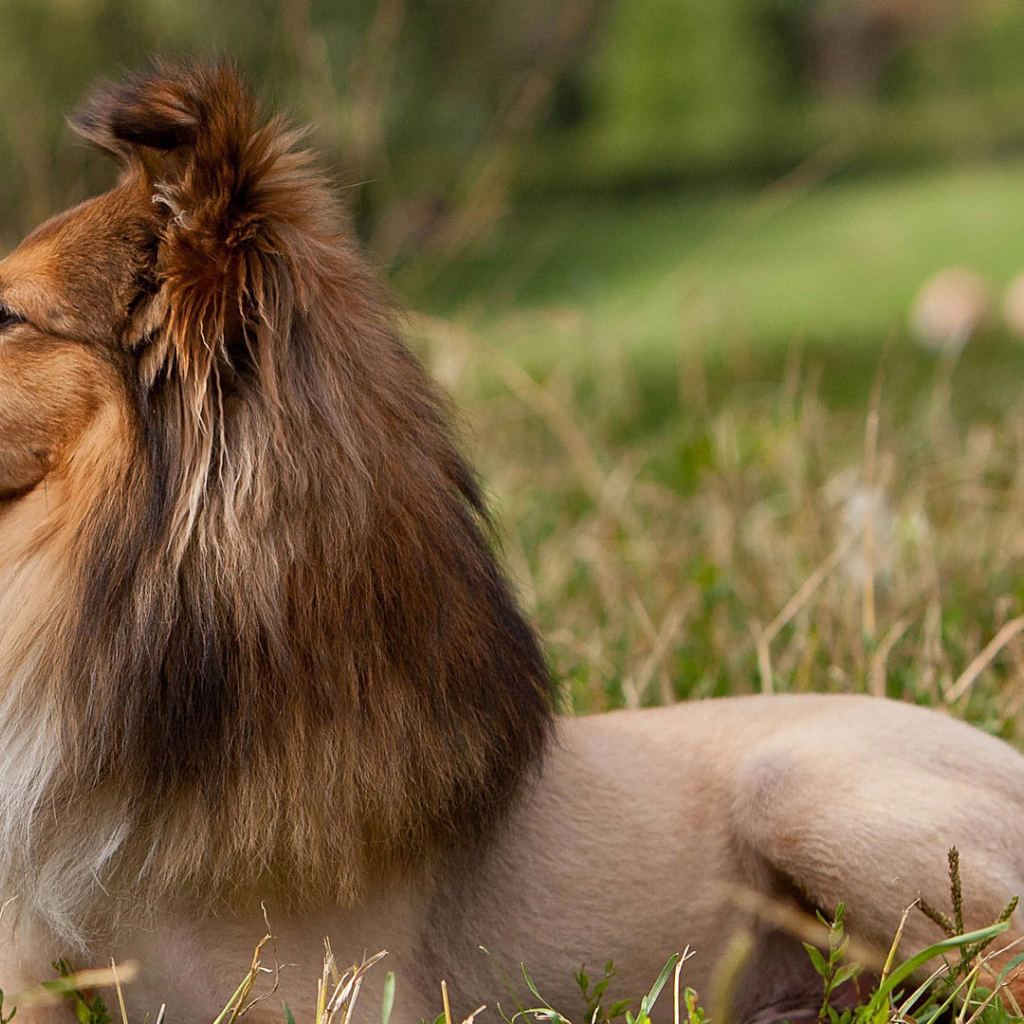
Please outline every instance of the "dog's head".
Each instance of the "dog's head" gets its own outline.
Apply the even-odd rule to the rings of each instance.
[[[100,826],[87,871],[99,882],[114,876],[187,886],[195,873],[238,877],[242,860],[262,871],[284,857],[303,867],[306,886],[330,883],[352,894],[370,873],[423,862],[432,849],[490,828],[543,744],[550,710],[544,662],[490,550],[480,494],[453,444],[434,390],[397,335],[381,288],[344,232],[330,192],[280,121],[265,122],[235,72],[228,67],[160,66],[96,93],[74,121],[81,135],[119,160],[121,177],[112,190],[42,224],[0,266],[0,706],[0,779],[0,829],[6,852],[32,832],[26,855],[1,852],[28,874],[55,860],[53,803],[88,831]],[[188,813],[188,839],[168,830]]]

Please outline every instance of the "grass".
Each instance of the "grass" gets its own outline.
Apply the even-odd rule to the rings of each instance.
[[[581,711],[759,690],[866,691],[942,706],[1000,734],[1020,741],[1024,686],[1024,573],[1024,406],[1019,395],[1020,351],[1009,340],[989,336],[954,367],[895,342],[876,361],[859,403],[851,392],[834,403],[822,396],[825,373],[842,371],[843,359],[793,347],[777,379],[746,359],[709,371],[696,353],[653,367],[606,354],[583,371],[565,365],[538,379],[475,333],[439,320],[418,320],[421,350],[453,392],[500,515],[506,558],[547,641],[568,709]],[[566,343],[586,344],[583,326]]]
[[[1024,219],[1024,164],[922,172],[903,178],[840,181],[824,187],[747,193],[663,195],[621,202],[560,200],[524,206],[482,246],[439,269],[421,264],[399,270],[395,281],[420,309],[485,331],[492,340],[532,362],[548,366],[554,357],[586,364],[596,352],[610,349],[664,356],[688,341],[707,350],[743,341],[759,349],[786,349],[797,336],[811,343],[874,348],[894,325],[903,323],[913,295],[922,282],[944,266],[965,264],[1002,287],[1024,266],[1018,226]],[[586,346],[577,350],[559,342],[559,326],[576,315],[590,323]]]
[[[899,182],[852,182],[793,196],[657,198],[614,207],[571,204],[533,208],[464,260],[429,277],[400,272],[397,283],[422,299],[412,330],[421,352],[450,391],[496,504],[505,556],[546,639],[566,710],[578,712],[756,691],[866,692],[941,707],[1021,746],[1024,730],[1024,348],[997,330],[975,337],[960,358],[923,353],[910,343],[902,326],[919,283],[945,265],[968,265],[1001,287],[1024,265],[1018,230],[1024,210],[1024,166],[925,175]],[[991,1000],[965,959],[952,956],[932,998],[904,981],[902,1003],[881,983],[856,1010],[830,1011],[827,992],[843,978],[834,923],[824,948],[822,1024],[873,1024],[899,1012],[917,1019],[1006,1020],[1008,1012]]]
[[[1018,901],[1016,896],[992,925],[970,932],[964,931],[958,855],[954,847],[949,853],[952,918],[920,901],[905,910],[875,984],[865,991],[858,983],[866,964],[843,927],[844,907],[840,902],[831,920],[819,913],[816,920],[782,904],[795,934],[810,939],[802,944],[823,985],[817,1024],[886,1024],[908,1020],[926,1024],[956,1020],[954,1024],[1007,1024],[1021,1019],[1018,1005],[1006,987],[1024,962],[1024,953],[1014,952],[1020,941],[1002,945],[998,942]],[[605,1001],[605,994],[617,970],[611,960],[593,981],[582,965],[576,976],[582,1014],[570,1016],[547,1001],[524,964],[520,967],[528,995],[525,1007],[511,979],[505,977],[512,1008],[494,1007],[504,1024],[574,1024],[652,1024],[656,1004],[671,980],[672,1024],[705,1024],[705,1020],[729,1020],[725,1008],[730,990],[752,947],[752,933],[739,933],[720,965],[715,982],[717,1018],[709,1018],[697,991],[679,986],[681,968],[695,953],[689,946],[669,959],[649,990],[635,1000]],[[64,960],[53,963],[59,977],[35,989],[25,1003],[39,1007],[70,1003],[80,1024],[113,1024],[115,1017],[104,1000],[90,985],[115,988],[119,1024],[130,1024],[121,985],[131,964],[74,974]],[[342,970],[327,943],[312,1024],[351,1024],[364,977],[388,954],[384,950]],[[273,995],[277,985],[254,996],[260,973],[279,974],[275,950],[273,968],[263,967],[264,948],[273,938],[268,933],[256,947],[250,968],[212,1024],[235,1024],[253,1007]],[[920,909],[943,927],[947,937],[905,959],[899,958],[899,944],[908,915]],[[385,974],[380,1024],[390,1024],[398,984],[394,973]],[[432,1024],[454,1024],[445,980],[440,981],[441,1009]],[[10,1024],[16,1011],[4,1012],[0,990],[0,1022]],[[288,1004],[281,1004],[285,1024],[297,1024]],[[471,1024],[487,1007],[481,1005],[460,1023]],[[912,988],[914,977],[931,970],[924,983]],[[368,1017],[361,1007],[358,1019],[375,1020],[372,1010]],[[165,1008],[161,1006],[156,1024],[163,1024]],[[668,1013],[662,1008],[656,1019],[668,1020]]]
[[[421,351],[452,395],[500,513],[506,557],[547,640],[568,708],[581,711],[764,689],[867,691],[937,705],[1020,742],[1024,701],[1024,528],[1024,347],[997,331],[978,336],[956,362],[919,351],[900,328],[920,280],[946,264],[966,264],[1002,284],[1024,263],[1017,227],[1024,213],[1024,165],[1012,164],[753,196],[661,197],[621,205],[536,207],[504,226],[490,242],[437,272],[406,267],[395,279],[428,312],[412,324]]]
[[[525,603],[545,635],[566,711],[580,712],[755,691],[869,692],[942,707],[1020,745],[1024,737],[1024,349],[998,332],[979,336],[958,360],[920,353],[891,325],[901,321],[919,278],[948,262],[968,263],[1004,282],[1024,259],[1016,228],[1024,211],[1024,168],[1013,167],[891,183],[854,183],[780,203],[776,198],[660,199],[613,209],[535,209],[488,248],[428,279],[407,268],[398,284],[430,299],[410,322],[410,338],[453,397],[465,435],[493,497],[504,551]],[[856,1010],[832,1007],[829,996],[848,978],[841,910],[831,922],[809,922],[824,992],[820,1024],[881,1024],[893,1016],[999,1024],[1009,1018],[983,987],[981,944],[997,937],[999,925],[963,940],[954,911],[949,937],[928,952],[947,959],[933,995],[914,991],[897,959]],[[629,1021],[624,1007],[601,1007],[600,979],[583,978],[579,1009],[536,1004],[513,1018],[589,1024]],[[325,967],[319,1024],[349,1019],[359,969],[339,973]],[[679,992],[677,972],[673,1020],[701,1024],[705,1013],[695,993]],[[631,1011],[640,1024],[670,975],[664,976]],[[249,991],[244,980],[222,1019],[237,1020]]]

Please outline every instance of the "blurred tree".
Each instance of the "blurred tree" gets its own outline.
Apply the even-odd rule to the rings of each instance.
[[[359,228],[387,258],[428,247],[450,255],[480,235],[518,190],[643,187],[696,180],[768,180],[799,165],[831,169],[840,158],[866,167],[1024,150],[1024,4],[1016,0],[351,0],[31,0],[0,0],[0,217],[0,236],[9,241],[50,213],[109,181],[112,169],[71,141],[63,120],[94,80],[139,65],[152,53],[230,54],[272,100],[314,124],[316,142],[349,198]]]
[[[380,240],[393,252],[436,235],[460,200],[472,200],[474,184],[498,149],[510,163],[510,141],[528,132],[545,110],[551,82],[538,89],[536,70],[559,62],[544,78],[552,80],[585,28],[591,0],[495,2],[491,0],[353,0],[343,5],[331,0],[105,0],[0,0],[0,30],[6,46],[0,69],[0,209],[5,239],[16,237],[53,210],[87,194],[112,171],[71,141],[63,120],[95,80],[141,64],[152,54],[231,55],[274,102],[291,106],[302,120],[312,120],[317,143],[343,185],[352,185],[353,212],[366,233],[381,229]]]
[[[573,70],[573,95],[579,112],[570,125],[553,125],[531,152],[525,187],[553,189],[645,187],[653,182],[768,180],[824,152],[845,153],[845,163],[888,168],[912,161],[981,156],[1024,149],[1024,122],[1017,112],[1024,107],[1024,4],[1012,0],[608,0],[600,29],[584,58]]]
[[[965,0],[829,0],[807,5],[808,33],[810,41],[808,74],[825,92],[865,94],[876,90],[889,62],[900,47],[914,40],[954,26],[964,11]]]
[[[726,0],[646,0],[642,3],[619,2],[612,7],[604,30],[599,59],[595,60],[591,86],[594,113],[590,129],[596,159],[620,153],[635,175],[668,173],[682,160],[696,167],[742,162],[751,151],[771,146],[771,114],[790,101],[792,89],[785,72],[788,62],[767,22],[756,16],[755,6]],[[791,4],[783,17],[798,19],[800,6]]]
[[[108,181],[112,172],[105,162],[94,159],[70,138],[64,120],[96,78],[116,76],[123,68],[141,65],[151,53],[231,51],[247,67],[267,67],[272,52],[265,42],[273,38],[274,8],[268,2],[241,7],[226,0],[33,0],[1,0],[0,5],[0,35],[4,40],[4,57],[0,64],[0,209],[3,236],[10,241],[57,208],[84,197],[97,184]]]

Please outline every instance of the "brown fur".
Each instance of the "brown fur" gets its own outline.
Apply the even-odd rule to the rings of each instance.
[[[230,995],[264,925],[259,903],[266,899],[283,960],[301,965],[281,975],[281,991],[299,1019],[311,1019],[324,933],[344,962],[385,946],[399,978],[396,1023],[434,1016],[438,978],[447,977],[457,1014],[503,998],[501,975],[526,961],[549,999],[571,1011],[578,966],[617,961],[617,999],[646,989],[673,948],[695,947],[682,979],[708,993],[735,929],[753,926],[759,944],[735,991],[736,1018],[764,1022],[816,1013],[821,991],[801,948],[740,910],[728,895],[738,887],[827,911],[845,899],[850,927],[867,942],[886,949],[903,907],[920,891],[936,906],[946,899],[945,850],[955,842],[963,855],[969,926],[988,924],[1024,885],[1024,758],[1004,744],[934,712],[862,698],[752,698],[554,722],[545,661],[492,552],[486,513],[472,473],[456,450],[437,394],[396,333],[389,303],[343,229],[325,183],[279,121],[264,122],[231,69],[161,65],[97,93],[78,117],[79,132],[120,160],[122,177],[111,191],[45,223],[0,265],[0,898],[17,897],[0,914],[0,987],[10,993],[45,977],[50,960],[75,950],[79,964],[138,957],[144,975],[127,993],[134,1020],[167,1001],[170,1020],[209,1021]],[[382,971],[367,980],[357,1024],[377,1019]],[[938,938],[937,927],[920,915],[907,921],[905,949]],[[269,1000],[248,1019],[280,1020]]]
[[[541,653],[492,554],[483,502],[472,473],[454,447],[435,389],[396,335],[387,299],[341,230],[334,202],[309,159],[279,122],[265,123],[230,68],[157,68],[94,95],[75,121],[83,136],[119,157],[124,169],[117,187],[39,228],[3,266],[0,301],[26,320],[5,329],[2,354],[18,364],[0,389],[0,493],[8,497],[1,524],[9,567],[41,544],[41,561],[22,583],[41,595],[33,638],[0,619],[0,644],[25,648],[2,660],[26,694],[53,707],[56,768],[26,808],[24,862],[38,867],[66,854],[68,820],[115,822],[93,884],[55,908],[54,923],[72,937],[100,887],[126,887],[143,906],[161,893],[203,892],[208,899],[301,864],[286,886],[289,899],[358,896],[372,880],[428,864],[438,853],[490,831],[541,751],[550,720],[549,683]],[[53,530],[16,526],[18,503],[46,483]],[[99,433],[91,459],[83,451],[89,430]],[[187,826],[187,847],[174,839]]]

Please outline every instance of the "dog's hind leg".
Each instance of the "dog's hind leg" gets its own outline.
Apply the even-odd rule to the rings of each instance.
[[[791,722],[768,733],[737,760],[733,810],[735,834],[751,856],[788,881],[805,904],[829,914],[841,900],[846,904],[849,930],[882,951],[890,947],[902,910],[918,897],[951,915],[947,852],[956,845],[961,857],[965,927],[971,929],[993,924],[1015,894],[1024,894],[1024,758],[1006,744],[944,715],[896,702],[837,697],[801,707]],[[939,926],[915,909],[907,919],[902,949],[906,954],[943,937]],[[997,940],[1003,947],[1024,935],[1019,914],[1013,916],[1010,931]],[[1020,943],[994,964],[1004,963],[1024,946]],[[1010,986],[1019,999],[1024,993],[1023,979]]]

